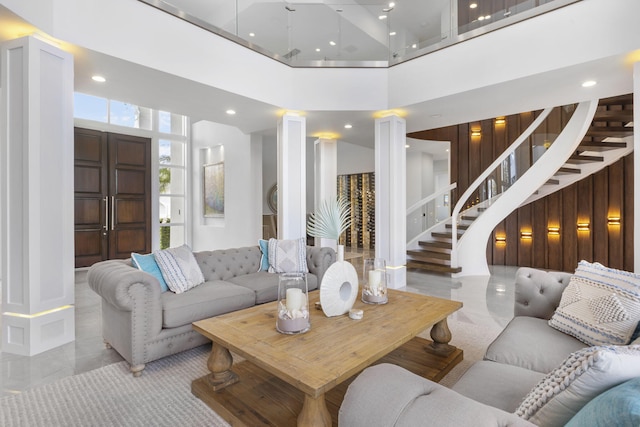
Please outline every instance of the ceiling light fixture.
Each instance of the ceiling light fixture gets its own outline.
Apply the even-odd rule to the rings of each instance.
[[[405,148],[410,148],[410,145],[409,144],[405,144]]]
[[[346,129],[351,129],[353,127],[352,124],[345,124],[344,127]]]
[[[485,19],[484,16],[480,16],[479,18],[478,16],[478,21],[483,21]]]
[[[469,6],[472,10],[473,9],[477,8],[477,3],[473,2],[471,2]]]
[[[388,4],[389,8],[393,8],[395,7],[395,3],[393,2],[391,2]]]
[[[486,20],[489,20],[491,17],[491,15],[487,15],[483,18]]]
[[[236,111],[231,109],[227,109],[229,110],[226,110],[226,114],[231,115],[235,115],[236,113]]]
[[[377,18],[380,20],[382,20],[387,19],[387,15],[381,15]]]
[[[320,52],[322,50],[320,48],[316,48],[315,50],[316,52]]]
[[[414,49],[416,49],[418,45],[414,43],[415,44],[413,44],[410,46]]]
[[[596,85],[598,83],[594,80],[587,80],[589,81],[584,81],[581,86],[586,88],[588,87],[592,87]]]
[[[332,46],[335,46],[336,44],[336,42],[332,41],[331,41],[328,43]]]
[[[255,37],[255,33],[251,32],[249,34],[250,37]]]
[[[94,75],[93,77],[92,75],[92,80],[96,81],[97,82],[102,83],[106,82],[106,78],[102,76],[98,75]]]
[[[397,34],[395,33],[397,32],[393,31],[389,33],[390,36],[394,36]]]

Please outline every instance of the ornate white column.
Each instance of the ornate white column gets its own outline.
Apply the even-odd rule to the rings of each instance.
[[[74,305],[74,219],[73,88],[73,59],[71,55],[34,37],[25,37],[4,43],[0,48],[2,72],[2,92],[0,106],[0,167],[2,238],[2,352],[30,356],[75,340]]]
[[[388,287],[398,289],[406,286],[406,132],[405,120],[397,116],[393,115],[375,120],[375,234],[375,256],[386,260],[389,279]]]
[[[315,152],[314,160],[315,170],[315,180],[314,209],[316,210],[327,200],[337,199],[337,141],[334,139],[326,139],[320,138],[314,142]],[[334,239],[320,238],[316,238],[315,244],[316,246],[336,248],[337,243]]]
[[[278,122],[277,147],[278,223],[278,239],[294,239],[306,236],[306,119],[302,117],[288,113]]]

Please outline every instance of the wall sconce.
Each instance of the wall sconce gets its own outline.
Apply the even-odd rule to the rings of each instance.
[[[584,231],[588,232],[590,227],[590,224],[587,222],[578,222],[577,225],[577,230],[580,231]]]
[[[607,221],[608,223],[608,225],[615,225],[619,226],[621,223],[621,218],[618,216],[609,216]]]
[[[532,232],[530,231],[521,231],[520,234],[521,239],[532,239]]]
[[[495,124],[498,125],[502,125],[506,124],[506,119],[504,117],[500,117],[495,119]]]
[[[474,129],[476,130],[471,130],[471,137],[480,137],[481,135],[481,131],[478,129]]]
[[[497,245],[506,245],[506,236],[496,236],[495,239]]]
[[[560,233],[560,228],[557,226],[549,226],[548,229],[548,234],[551,235],[559,235]]]

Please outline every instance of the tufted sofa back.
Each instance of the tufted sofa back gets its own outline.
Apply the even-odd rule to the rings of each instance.
[[[225,280],[242,275],[255,273],[259,270],[261,257],[261,252],[258,246],[253,247],[247,247],[208,251],[194,252],[195,257],[206,281],[215,280]]]
[[[514,315],[536,317],[544,319],[550,319],[559,305],[562,293],[568,284],[572,274],[567,272],[547,271],[525,267],[521,267],[516,271]]]

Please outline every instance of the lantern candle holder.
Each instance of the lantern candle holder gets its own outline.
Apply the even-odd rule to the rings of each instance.
[[[363,277],[362,301],[369,304],[384,304],[388,302],[387,287],[387,283],[386,260],[379,258],[372,259],[364,259]]]
[[[307,278],[305,273],[284,273],[279,275],[277,313],[276,328],[278,332],[285,334],[298,334],[306,332],[310,329],[310,316],[308,304],[308,293]]]

